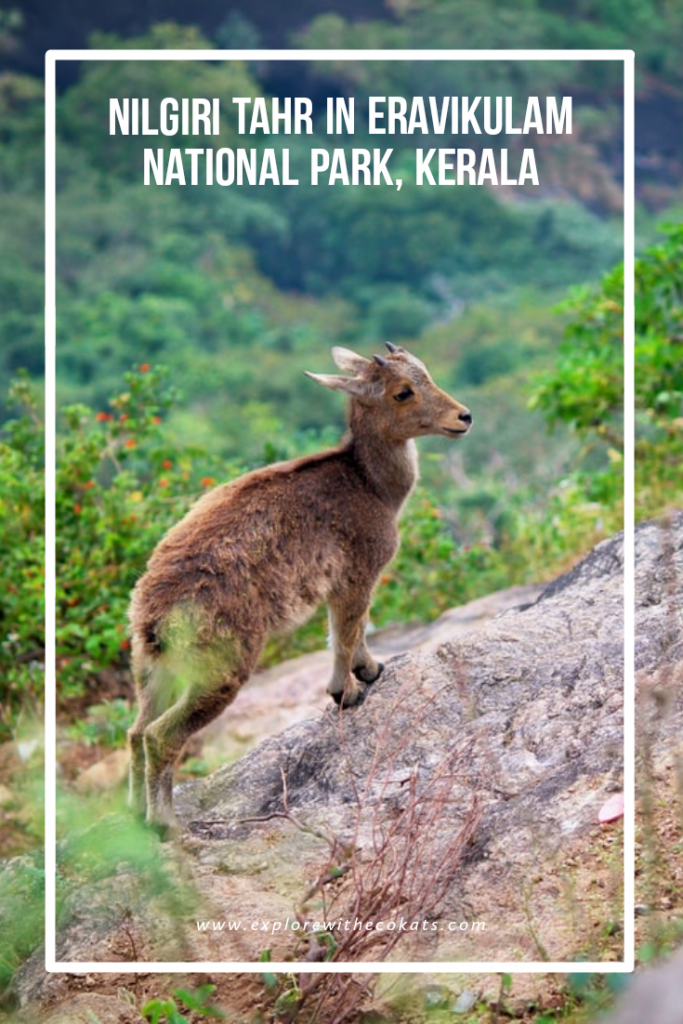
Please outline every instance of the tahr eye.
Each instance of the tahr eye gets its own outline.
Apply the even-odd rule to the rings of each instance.
[[[404,387],[400,392],[396,393],[393,397],[398,402],[404,402],[409,398],[413,396],[414,392],[410,387]]]

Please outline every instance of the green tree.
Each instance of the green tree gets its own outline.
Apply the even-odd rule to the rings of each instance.
[[[681,470],[683,457],[683,224],[669,227],[665,241],[649,249],[636,263],[636,386],[636,509],[638,518],[650,517],[683,502],[683,482]]]
[[[647,250],[635,263],[635,404],[636,426],[636,510],[638,518],[656,515],[683,501],[683,483],[680,470],[683,453],[683,361],[680,354],[683,343],[683,224],[668,227],[665,240]],[[583,289],[564,306],[573,313],[554,370],[540,379],[531,403],[544,411],[550,424],[569,423],[592,454],[602,452],[602,468],[595,478],[607,482],[616,499],[621,487],[623,438],[622,425],[623,375],[623,265],[606,275],[599,289]]]

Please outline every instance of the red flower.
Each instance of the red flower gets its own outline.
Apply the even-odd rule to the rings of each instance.
[[[150,369],[150,364],[146,363],[144,363],[139,366],[139,370],[141,373],[145,373],[149,371]]]
[[[120,648],[124,650],[128,650],[130,647],[130,641],[126,639],[125,639],[120,643]]]
[[[77,503],[73,506],[75,514],[79,515],[82,511],[82,506]]]
[[[152,423],[157,425],[161,423],[162,422],[161,417],[157,416],[153,416],[155,417],[152,417]]]
[[[123,413],[121,413],[119,418],[120,422],[124,422],[128,420],[129,418],[127,414]]]
[[[215,478],[211,477],[203,477],[200,482],[201,486],[205,487],[209,487],[215,485]]]
[[[168,459],[162,461],[162,468],[167,469],[171,469],[172,467],[172,461]]]
[[[101,422],[105,422],[113,420],[113,414],[105,412],[98,412],[95,417],[96,421]]]
[[[83,484],[83,489],[86,490],[92,489],[95,486],[95,482],[93,480],[89,480]]]

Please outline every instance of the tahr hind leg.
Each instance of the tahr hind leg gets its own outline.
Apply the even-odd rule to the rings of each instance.
[[[155,705],[154,673],[154,664],[143,655],[138,654],[134,645],[132,667],[138,702],[138,715],[127,734],[130,757],[128,803],[135,814],[144,819],[146,812],[146,759],[144,745],[144,737],[146,729],[163,710]]]
[[[131,731],[131,747],[134,769],[131,773],[133,798],[140,805],[139,793],[140,789],[139,766],[144,760],[144,800],[147,822],[163,829],[175,826],[173,806],[173,768],[185,744],[191,736],[218,716],[233,699],[254,668],[260,651],[260,644],[237,655],[238,647],[234,639],[229,635],[203,644],[183,645],[182,650],[167,649],[156,661],[147,675],[146,686],[141,701],[141,715]],[[164,709],[154,717],[142,711],[150,706]]]

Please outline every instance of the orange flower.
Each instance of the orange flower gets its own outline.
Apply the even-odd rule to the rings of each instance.
[[[209,477],[203,477],[200,482],[201,486],[206,487],[212,486],[216,483],[215,478]]]
[[[128,438],[125,443],[125,447],[131,449],[136,447],[136,441],[132,438]]]
[[[95,417],[96,421],[101,422],[105,422],[113,420],[113,414],[105,412],[98,412]]]
[[[170,484],[167,478],[160,478],[158,482],[160,487],[166,487]]]
[[[160,416],[156,416],[152,417],[152,423],[159,425],[162,421]]]
[[[95,482],[93,480],[89,480],[83,484],[83,489],[86,490],[92,489],[95,486]]]
[[[128,415],[124,413],[122,413],[119,418],[120,422],[124,422],[128,420]]]
[[[73,506],[75,514],[79,515],[82,511],[82,506],[77,503]]]
[[[150,369],[150,364],[146,363],[144,363],[139,366],[139,370],[141,373],[145,373],[149,371]]]
[[[124,650],[128,650],[130,647],[130,641],[126,639],[125,639],[120,643],[120,648]]]
[[[172,461],[168,459],[162,461],[162,468],[167,469],[173,468],[172,467]]]

